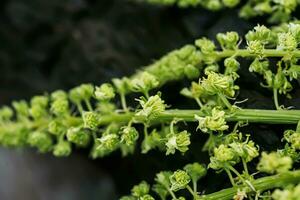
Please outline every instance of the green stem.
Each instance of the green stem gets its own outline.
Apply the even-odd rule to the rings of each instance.
[[[126,100],[125,94],[120,93],[121,103],[122,107],[125,112],[129,112],[128,111]]]
[[[241,121],[254,123],[275,124],[297,124],[300,119],[300,110],[277,110],[243,109],[238,109],[227,113],[226,120],[230,122],[234,122]],[[198,110],[179,110],[173,109],[175,110],[167,110],[157,115],[155,119],[150,122],[153,123],[171,122],[175,118],[179,118],[186,122],[192,122],[196,121],[194,116],[196,115],[200,116],[205,117],[204,113]],[[139,117],[135,116],[135,112],[129,112],[125,113],[115,113],[101,116],[99,124],[101,125],[105,125],[109,124],[113,122],[120,123],[128,123],[134,117],[136,122],[139,122]]]
[[[221,100],[228,109],[231,109],[232,107],[232,106],[224,94],[220,93],[218,95]]]
[[[222,59],[220,58],[225,58],[230,57],[234,55],[236,57],[257,57],[257,55],[250,52],[249,50],[245,49],[239,49],[235,50],[227,50],[219,51],[215,52],[216,57]],[[300,57],[300,51],[298,50],[291,52],[282,50],[272,49],[265,49],[262,53],[263,56],[266,57],[282,57],[289,56]]]
[[[186,187],[187,189],[192,195],[194,199],[194,200],[197,199],[197,195],[188,184]]]
[[[296,184],[300,182],[300,170],[296,170],[296,171],[284,173],[266,177],[260,178],[250,182],[257,191],[264,191],[269,189],[285,187],[287,185],[292,184]],[[204,200],[228,200],[232,199],[235,194],[237,193],[238,189],[243,189],[247,192],[253,192],[253,189],[246,184],[244,185],[239,186],[241,187],[234,187],[226,189],[221,190],[217,192],[206,195],[204,195],[199,199]]]
[[[236,185],[232,175],[230,171],[229,170],[225,168],[226,169],[224,169],[228,176],[233,187],[234,186]]]
[[[281,109],[278,102],[278,93],[277,89],[274,88],[273,91],[273,98],[276,109],[279,110]]]

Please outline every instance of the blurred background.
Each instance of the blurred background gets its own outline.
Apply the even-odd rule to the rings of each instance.
[[[88,82],[98,84],[108,81],[112,78],[132,74],[135,70],[152,62],[169,51],[188,43],[201,36],[213,37],[216,33],[234,30],[243,33],[265,18],[261,18],[246,22],[238,18],[236,10],[228,10],[214,13],[198,8],[181,10],[175,7],[160,7],[143,4],[128,0],[53,0],[49,1],[37,0],[1,0],[0,5],[0,105],[9,104],[12,100],[27,99],[34,95],[59,89],[67,90],[79,84]],[[0,200],[33,200],[37,199],[48,200],[71,200],[84,199],[113,200],[129,192],[132,185],[139,183],[143,179],[152,180],[157,171],[167,169],[175,169],[182,166],[187,162],[206,159],[206,154],[198,153],[199,143],[195,142],[192,147],[196,151],[190,151],[185,157],[177,156],[171,156],[167,157],[157,151],[142,156],[138,152],[131,156],[124,158],[117,152],[106,158],[93,160],[88,157],[88,151],[83,150],[77,151],[67,158],[56,158],[51,155],[42,155],[31,149],[17,150],[0,148]],[[169,91],[176,91],[185,83],[171,83],[166,86]],[[212,183],[214,189],[221,186],[227,182],[225,177],[217,183]],[[167,98],[169,104],[176,105],[176,101],[172,96]],[[270,144],[274,141],[267,132],[263,137],[268,137]],[[274,137],[275,142],[279,142],[278,138]],[[211,180],[203,180],[210,184]]]

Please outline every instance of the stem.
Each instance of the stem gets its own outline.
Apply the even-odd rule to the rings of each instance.
[[[195,193],[197,193],[197,181],[192,180],[194,181],[192,181],[193,187],[194,194]]]
[[[234,181],[233,177],[231,173],[228,169],[225,168],[225,172],[226,172],[229,178],[232,185],[233,186],[235,186],[236,185]]]
[[[202,104],[200,99],[199,98],[195,98],[196,101],[200,108],[204,107],[203,106],[203,104]]]
[[[192,195],[194,199],[197,199],[197,195],[196,194],[188,184],[186,187],[188,190]]]
[[[276,109],[279,110],[281,109],[278,102],[278,93],[277,89],[274,88],[273,91],[273,98]]]
[[[125,94],[121,93],[120,92],[121,103],[122,107],[125,112],[129,112],[128,111],[126,100]]]
[[[256,191],[264,191],[269,189],[285,187],[287,185],[292,184],[296,184],[300,182],[300,170],[295,170],[297,171],[288,172],[280,174],[265,177],[257,179],[253,181],[251,181],[252,186],[258,190]],[[204,195],[199,199],[204,200],[221,200],[219,199],[226,200],[230,200],[237,193],[238,189],[243,189],[247,192],[251,192],[253,191],[251,187],[250,187],[246,184],[245,184],[238,187],[234,187],[226,189],[221,190],[217,192],[206,195]]]
[[[89,111],[93,111],[93,109],[89,101],[90,100],[85,99],[84,101]]]
[[[218,95],[221,100],[228,109],[231,109],[232,106],[228,100],[225,96],[224,94],[220,93]]]
[[[245,159],[242,158],[242,162],[244,169],[244,170],[247,175],[248,177],[249,175],[249,170],[248,172],[247,162],[246,164]]]
[[[216,54],[217,58],[223,58],[230,57],[234,55],[236,57],[257,57],[257,55],[252,53],[250,53],[250,51],[246,49],[238,49],[236,50],[230,50],[216,51]],[[292,52],[288,51],[273,49],[265,49],[262,53],[263,56],[264,54],[264,57],[282,57],[289,56],[300,57],[300,51],[298,50]]]
[[[256,123],[273,124],[297,124],[300,119],[300,110],[271,110],[249,109],[241,109],[230,112],[227,112],[226,121],[232,122],[241,121]],[[205,117],[204,113],[198,110],[179,110],[173,109],[175,110],[167,110],[157,115],[155,119],[150,122],[155,123],[170,122],[175,118],[179,118],[187,122],[192,122],[196,121],[194,117],[196,115],[200,116]],[[115,113],[101,116],[99,124],[101,125],[105,125],[109,124],[113,122],[120,123],[128,123],[134,117],[138,124],[139,117],[135,116],[135,112],[128,112],[126,113]]]

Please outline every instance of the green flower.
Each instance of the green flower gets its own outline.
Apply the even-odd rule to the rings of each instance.
[[[184,171],[182,170],[177,170],[170,176],[171,190],[176,192],[177,191],[186,188],[191,180],[190,176]]]
[[[56,91],[55,91],[51,93],[51,99],[55,101],[55,100],[64,99],[68,99],[68,96],[66,92],[62,90],[58,90]]]
[[[233,49],[237,48],[237,44],[239,40],[239,36],[237,32],[226,32],[228,33],[223,34],[225,33],[218,33],[217,36],[216,35],[218,41],[223,49]],[[237,1],[235,0],[233,0],[233,1]],[[230,1],[232,1],[230,0],[228,0]]]
[[[200,39],[199,39],[195,41],[195,45],[200,48],[201,52],[204,54],[210,54],[214,53],[216,47],[213,41],[210,40],[206,38],[202,38]]]
[[[278,153],[277,152],[273,152],[268,154],[266,152],[262,152],[261,158],[259,163],[258,164],[257,169],[262,172],[270,173],[270,174],[286,172],[290,170],[292,167],[292,160],[290,157],[286,156],[282,156]]]
[[[223,131],[228,129],[229,127],[230,126],[226,125],[225,116],[225,112],[223,111],[218,110],[217,108],[213,108],[212,111],[211,116],[201,117],[197,115],[195,115],[195,119],[199,122],[197,129],[199,129],[203,132],[216,131]]]
[[[142,98],[138,100],[141,106],[142,106],[142,110],[139,111],[134,115],[142,118],[142,121],[150,121],[156,118],[156,116],[165,111],[166,105],[165,105],[163,100],[161,99],[159,95],[154,95],[156,96],[152,96],[147,100],[143,98]]]
[[[298,45],[298,43],[296,39],[292,34],[288,32],[289,33],[279,33],[278,36],[278,42],[277,49],[280,50],[292,51],[296,49]]]
[[[94,94],[96,98],[97,99],[101,101],[106,101],[114,98],[115,96],[114,90],[112,86],[113,85],[111,85],[107,83],[103,84],[99,87],[96,87],[95,90]]]
[[[11,108],[7,106],[3,106],[0,110],[0,120],[10,120],[12,118],[13,114],[14,114],[12,109]]]
[[[65,157],[70,155],[71,153],[71,144],[69,142],[65,141],[60,141],[59,143],[54,146],[53,154],[58,157]]]
[[[140,196],[140,200],[155,200],[151,195],[147,194],[141,197]]]
[[[138,132],[137,131],[134,127],[126,126],[128,127],[122,128],[124,129],[120,132],[122,133],[121,138],[121,142],[127,145],[128,146],[134,145],[137,140],[139,136]]]
[[[148,194],[150,189],[150,187],[148,183],[144,181],[143,181],[139,184],[134,186],[131,190],[131,192],[132,196],[139,197],[141,197]]]
[[[265,44],[270,40],[271,36],[271,30],[264,26],[259,25],[255,27],[254,26],[254,30],[247,33],[245,37],[246,37],[247,42],[254,41],[259,41]]]
[[[36,131],[29,135],[28,142],[30,145],[30,146],[38,148],[39,152],[44,153],[50,151],[52,147],[53,143],[52,144],[52,139],[50,135],[44,132],[42,132]]]
[[[197,182],[199,179],[206,175],[207,171],[206,168],[202,165],[198,163],[194,163],[190,164],[187,164],[184,168],[184,169],[188,174],[191,178],[193,182]]]
[[[88,100],[93,96],[94,90],[94,86],[91,84],[83,84],[70,90],[69,95],[70,100],[74,103],[77,104],[83,100]]]
[[[119,146],[119,138],[117,134],[106,134],[108,135],[103,135],[102,137],[97,139],[97,141],[100,143],[97,145],[97,149],[100,150],[102,149],[104,151],[111,152],[118,148]]]
[[[248,48],[246,49],[248,49],[250,53],[260,56],[262,56],[263,55],[264,47],[263,43],[261,41],[257,40],[255,40],[247,42]]]
[[[255,157],[259,156],[259,152],[257,147],[256,147],[254,142],[252,141],[248,141],[243,143],[235,142],[234,142],[230,144],[229,145],[237,155],[245,160],[245,162],[249,162],[255,158]]]
[[[51,134],[55,135],[59,135],[63,133],[66,129],[66,127],[59,121],[61,120],[52,120],[48,125],[48,130]]]
[[[23,100],[19,101],[13,101],[12,104],[13,108],[16,110],[16,114],[17,114],[19,118],[22,117],[27,117],[29,114],[29,107],[27,102]]]
[[[227,145],[221,144],[220,146],[214,149],[214,156],[210,157],[210,163],[208,166],[208,167],[213,169],[218,170],[225,168],[226,168],[226,165],[235,165],[239,160],[235,151]]]
[[[277,189],[272,193],[272,198],[275,200],[298,200],[300,195],[300,184],[296,185],[298,186],[291,187],[287,186],[287,188],[283,190]]]
[[[66,134],[67,140],[79,146],[87,146],[90,140],[90,134],[86,131],[80,127],[72,127],[68,129]]]
[[[251,63],[251,64],[249,68],[250,73],[251,72],[255,72],[260,74],[264,74],[264,72],[268,70],[269,66],[269,62],[268,60],[264,60],[264,61],[257,58]]]
[[[54,100],[51,104],[51,112],[57,116],[61,116],[69,113],[69,103],[67,99],[65,99],[61,98],[61,99]]]
[[[140,74],[141,75],[137,77],[133,79],[132,78],[131,85],[133,91],[146,93],[150,90],[156,88],[159,84],[159,83],[155,76],[147,72],[144,72]]]
[[[99,124],[99,115],[97,113],[90,111],[86,112],[85,111],[82,115],[84,126],[86,128],[92,129],[93,130],[97,128]]]
[[[223,4],[227,7],[232,8],[236,6],[238,3],[239,5],[240,0],[222,0]]]
[[[173,154],[174,154],[176,149],[180,151],[181,153],[185,153],[189,148],[187,147],[189,146],[191,142],[190,141],[190,133],[187,132],[187,131],[183,131],[175,134],[173,133],[167,135],[167,139],[166,146],[167,148],[166,155]]]

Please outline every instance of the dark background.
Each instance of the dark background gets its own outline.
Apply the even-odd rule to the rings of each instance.
[[[216,33],[234,30],[242,34],[258,23],[263,23],[265,19],[261,18],[246,22],[238,18],[236,10],[228,10],[214,13],[198,8],[181,10],[174,7],[165,8],[152,6],[124,0],[100,0],[96,1],[72,0],[53,0],[49,1],[37,0],[1,0],[0,5],[0,105],[9,104],[12,100],[21,99],[28,99],[34,95],[59,89],[67,90],[82,83],[90,82],[96,84],[100,84],[113,78],[131,74],[137,69],[152,62],[169,51],[188,43],[192,43],[197,37],[206,36],[212,38]],[[167,169],[174,170],[189,162],[207,160],[207,155],[200,152],[200,146],[204,141],[193,140],[192,150],[184,157],[179,155],[166,157],[162,153],[154,151],[146,155],[140,155],[138,151],[132,156],[123,159],[118,151],[107,158],[95,160],[88,158],[88,151],[82,151],[74,152],[69,158],[56,158],[51,155],[41,155],[30,149],[22,150],[0,149],[0,200],[20,199],[24,200],[47,199],[63,200],[84,199],[111,200],[128,193],[132,185],[137,183],[144,179],[151,181],[157,171]],[[245,93],[240,95],[242,99],[251,96],[255,96],[249,104],[254,103],[266,108],[271,106],[269,92],[253,90],[253,87],[260,87],[251,78],[247,79],[255,85],[245,87]],[[164,93],[168,104],[185,106],[174,95],[186,83],[171,83],[161,89],[165,91],[167,87],[170,95]],[[208,192],[227,185],[227,177],[211,173],[209,179],[203,179]],[[279,127],[259,126],[260,130],[259,140],[266,140],[265,146],[280,142],[278,137],[272,135],[272,130]],[[218,182],[213,181],[214,177],[218,178]]]

